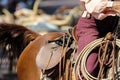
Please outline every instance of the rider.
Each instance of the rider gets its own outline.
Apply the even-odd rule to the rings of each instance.
[[[104,37],[108,32],[112,32],[115,28],[116,25],[117,27],[118,17],[117,18],[116,13],[120,12],[120,2],[119,0],[115,1],[105,0],[80,0],[80,6],[82,7],[83,11],[83,13],[80,18],[76,26],[75,25],[76,31],[76,32],[78,39],[78,52],[76,53],[76,57],[82,49],[89,43],[96,39],[101,38],[99,37]],[[99,66],[98,65],[97,52],[95,52],[93,51],[89,56],[86,63],[86,67],[89,73],[94,76],[97,77],[98,70]],[[84,77],[83,78],[84,80]]]

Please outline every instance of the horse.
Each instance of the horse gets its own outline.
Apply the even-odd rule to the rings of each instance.
[[[18,58],[20,57],[21,59],[20,55],[21,57],[21,54],[26,47],[30,42],[35,40],[38,36],[42,36],[41,35],[27,28],[25,28],[25,26],[18,25],[14,24],[2,23],[0,25],[0,40],[1,44],[0,42],[1,48],[0,46],[1,50],[5,50],[2,52],[7,51],[4,53],[8,54],[10,52],[14,54],[12,55],[16,57],[14,58]],[[20,42],[22,45],[19,45]],[[6,50],[6,46],[8,47]],[[55,32],[54,36],[56,34]],[[60,33],[61,35],[61,32]]]
[[[17,66],[18,79],[21,80],[39,80],[41,76],[40,77],[42,71],[45,67],[48,62],[46,61],[50,58],[51,54],[50,51],[53,51],[53,55],[52,56],[54,57],[51,57],[51,62],[47,67],[44,74],[50,74],[49,77],[53,79],[59,78],[58,77],[59,71],[58,73],[59,68],[58,63],[62,60],[59,60],[61,57],[60,51],[62,51],[62,45],[61,47],[62,43],[59,41],[63,39],[60,38],[64,38],[62,36],[66,34],[63,32],[50,32],[50,33],[40,36],[29,44],[23,51],[20,56],[18,61]],[[66,50],[68,51],[64,53],[69,55],[66,55],[67,60],[68,59],[73,51],[73,49]],[[63,54],[62,57],[64,56]],[[54,73],[51,72],[53,71]]]
[[[11,64],[10,66],[10,70],[7,72],[13,72],[13,66],[17,67],[16,68],[15,71],[17,74],[19,80],[37,80],[40,78],[40,74],[41,72],[37,65],[36,64],[36,57],[38,53],[40,48],[44,46],[48,43],[49,46],[49,42],[53,47],[53,42],[56,41],[58,41],[54,43],[56,43],[58,44],[56,45],[61,47],[63,42],[62,41],[63,37],[64,39],[63,35],[67,35],[63,32],[52,32],[45,35],[41,35],[23,26],[15,24],[1,23],[0,26],[0,46],[1,50],[2,50],[0,54],[5,56],[10,59]],[[57,63],[54,65],[52,64],[53,66],[46,70],[45,73],[49,73],[51,70],[52,67],[54,70],[54,66],[56,66],[57,66],[56,72],[58,70],[58,65]],[[17,64],[16,62],[14,66],[13,64],[13,60],[16,59],[17,57]],[[71,48],[68,52],[68,53],[72,53],[73,51]],[[65,41],[66,42],[69,36],[68,35],[64,37],[67,38]],[[0,58],[1,60],[4,59],[2,55]],[[52,78],[53,76],[55,74],[52,74]],[[67,45],[70,46],[70,45],[71,44]],[[65,56],[68,57],[68,56],[69,55]],[[73,39],[72,40],[73,42]],[[62,42],[59,42],[60,41]],[[60,55],[59,56],[60,58]]]

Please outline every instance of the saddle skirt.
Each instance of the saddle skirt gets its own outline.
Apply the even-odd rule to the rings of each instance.
[[[65,54],[63,51],[63,50],[62,46],[57,45],[59,44],[53,43],[48,43],[44,45],[40,48],[40,49],[36,57],[36,63],[39,69],[41,69],[45,70],[50,69],[57,65],[61,60],[62,58]]]

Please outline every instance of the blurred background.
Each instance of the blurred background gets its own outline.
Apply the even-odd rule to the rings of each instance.
[[[42,35],[43,35],[49,32],[53,32],[62,31],[66,30],[75,26],[82,12],[79,4],[79,0],[0,0],[0,23],[5,23],[16,24],[24,26]],[[15,57],[1,54],[2,53],[4,53],[4,50],[1,50],[1,47],[0,49],[0,80],[19,80],[17,79],[16,70],[16,64],[18,59]]]
[[[79,0],[41,0],[41,2],[39,4],[39,9],[43,9],[46,13],[53,14],[56,10],[57,9],[62,6],[69,6],[73,7],[77,5],[79,5]],[[19,6],[19,10],[21,8],[25,8],[32,9],[34,5],[35,0],[0,0],[0,4],[1,8],[3,8],[3,7],[7,9],[12,13],[14,13],[18,8]],[[2,11],[2,9],[0,10]]]

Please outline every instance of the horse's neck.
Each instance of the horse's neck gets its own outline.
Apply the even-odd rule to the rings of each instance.
[[[18,79],[21,80],[39,80],[40,76],[40,73],[36,65],[36,61],[35,61],[37,53],[39,50],[41,42],[40,41],[40,37],[39,37],[33,41],[25,48],[20,56],[18,61],[17,68]]]

